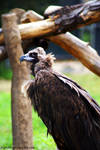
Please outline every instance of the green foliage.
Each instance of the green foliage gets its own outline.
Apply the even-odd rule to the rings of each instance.
[[[11,67],[7,67],[5,62],[1,62],[3,63],[0,63],[0,79],[5,79],[10,80],[12,76],[12,72],[10,68]]]
[[[89,31],[85,31],[83,34],[82,40],[86,42],[90,42],[91,37]]]
[[[9,93],[1,92],[0,95],[0,147],[12,147],[12,138],[11,131],[12,133],[11,124],[11,98]],[[51,136],[49,135],[47,138],[47,130],[44,124],[43,123],[34,111],[33,112],[33,129],[34,139],[33,139],[35,150],[55,150],[56,148],[56,147]],[[92,97],[97,100],[98,103],[100,103],[100,78],[93,74],[83,75],[79,74],[81,75],[67,75],[71,78],[76,81],[89,92]]]
[[[6,93],[2,92],[1,94],[0,92],[0,147],[11,147],[12,143],[12,139],[11,132],[12,132],[11,125],[11,104],[10,97],[10,93]]]

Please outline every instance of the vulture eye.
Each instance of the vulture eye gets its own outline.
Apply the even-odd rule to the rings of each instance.
[[[36,58],[37,57],[37,53],[33,52],[35,53],[30,53],[29,56],[32,57]]]

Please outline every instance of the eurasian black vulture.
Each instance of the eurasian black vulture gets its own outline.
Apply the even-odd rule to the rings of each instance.
[[[82,88],[75,82],[70,79],[67,77],[58,73],[53,70],[52,65],[54,60],[54,56],[50,54],[46,54],[43,48],[39,47],[35,49],[30,51],[26,54],[20,58],[20,61],[27,61],[31,63],[31,67],[32,73],[35,77],[34,79],[28,82],[25,86],[29,98],[30,98],[35,110],[36,110],[38,114],[46,126],[48,130],[48,133],[50,133],[56,143],[59,150],[100,150],[100,108],[93,98]]]

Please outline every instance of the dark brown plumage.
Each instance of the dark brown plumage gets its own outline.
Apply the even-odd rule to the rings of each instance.
[[[60,150],[100,150],[100,108],[93,98],[83,89],[76,83],[70,79],[56,72],[52,69],[52,65],[54,58],[51,54],[46,55],[45,51],[40,47],[31,51],[25,55],[20,58],[21,61],[25,60],[31,62],[31,67],[33,75],[34,73],[35,79],[30,81],[29,82],[25,87],[35,109],[40,117],[43,121],[47,128],[49,133],[51,134],[59,149]]]

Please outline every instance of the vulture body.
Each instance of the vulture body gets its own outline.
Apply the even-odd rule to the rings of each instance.
[[[20,58],[21,61],[26,61],[31,62],[31,67],[32,73],[35,77],[34,80],[29,81],[25,86],[28,95],[35,109],[47,128],[49,133],[51,134],[59,149],[60,150],[100,150],[100,108],[93,98],[82,88],[76,83],[67,77],[56,72],[52,69],[52,65],[54,57],[50,54],[46,55],[45,51],[40,47],[37,48],[29,52]]]

